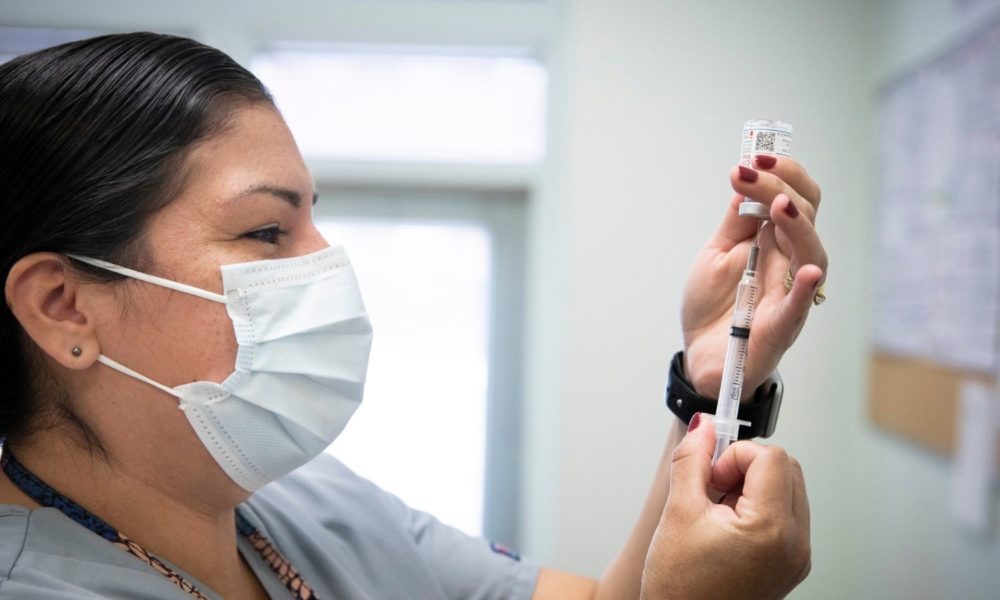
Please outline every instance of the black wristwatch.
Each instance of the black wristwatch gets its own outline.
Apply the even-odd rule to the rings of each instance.
[[[748,439],[756,437],[769,437],[774,432],[783,393],[783,383],[778,372],[774,371],[764,383],[756,389],[750,402],[741,403],[737,419],[750,422],[749,426],[739,428],[738,439]],[[689,423],[693,415],[700,412],[714,414],[717,407],[717,400],[699,395],[687,380],[684,371],[683,352],[678,352],[671,360],[665,397],[668,408],[685,423]]]

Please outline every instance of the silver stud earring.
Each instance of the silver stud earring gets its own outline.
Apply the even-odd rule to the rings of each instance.
[[[82,354],[82,349],[78,346],[74,346],[71,350],[71,354],[75,357],[80,357]]]

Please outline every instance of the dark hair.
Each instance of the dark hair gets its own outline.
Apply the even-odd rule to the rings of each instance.
[[[185,38],[149,33],[106,35],[25,54],[0,66],[0,196],[3,224],[0,233],[0,267],[5,282],[15,261],[33,252],[48,251],[96,258],[143,269],[142,234],[150,216],[170,202],[183,185],[181,165],[188,152],[198,143],[224,130],[234,109],[249,103],[273,101],[259,80],[221,51]],[[64,418],[77,426],[88,445],[100,445],[84,422],[75,416],[66,394],[44,366],[41,356],[4,302],[0,312],[0,434],[12,443]],[[121,277],[74,261],[74,266],[94,281],[113,281]]]

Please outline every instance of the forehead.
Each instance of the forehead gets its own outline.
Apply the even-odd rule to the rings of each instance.
[[[182,197],[196,196],[201,200],[224,200],[251,187],[259,185],[272,185],[296,190],[309,197],[314,184],[289,129],[275,108],[263,102],[238,108],[231,116],[227,127],[219,133],[199,144],[185,159],[185,183]]]

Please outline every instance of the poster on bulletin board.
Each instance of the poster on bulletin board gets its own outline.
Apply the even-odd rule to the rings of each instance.
[[[889,82],[881,91],[876,118],[878,188],[874,216],[874,247],[869,415],[877,426],[931,450],[956,457],[956,490],[978,489],[980,497],[989,493],[1000,457],[1000,248],[1000,19],[996,16],[946,52]],[[960,518],[980,526],[982,503],[956,502],[952,506]],[[969,500],[969,494],[958,493],[954,497]]]

